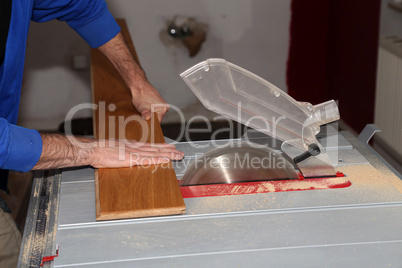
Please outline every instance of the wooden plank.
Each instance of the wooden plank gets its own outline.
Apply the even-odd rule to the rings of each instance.
[[[181,214],[185,213],[185,206],[173,167],[170,163],[161,165],[145,166],[137,166],[130,168],[108,169],[95,170],[96,202],[96,220],[104,220]],[[153,115],[153,120],[145,121],[132,105],[130,91],[117,71],[104,55],[96,49],[91,49],[91,64],[93,103],[98,104],[98,110],[93,110],[95,138],[119,138],[123,137],[127,139],[142,140],[148,142],[161,143],[165,142],[158,119]],[[122,33],[130,49],[139,62],[126,24],[124,20],[117,20],[122,29]],[[118,123],[123,119],[129,122],[124,125]],[[102,107],[105,112],[101,113]]]

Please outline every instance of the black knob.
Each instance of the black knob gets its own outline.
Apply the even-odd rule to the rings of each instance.
[[[322,152],[317,144],[310,144],[308,147],[308,151],[307,151],[300,155],[295,157],[293,160],[295,163],[296,164],[300,162],[305,160],[310,157],[313,156],[319,155]]]

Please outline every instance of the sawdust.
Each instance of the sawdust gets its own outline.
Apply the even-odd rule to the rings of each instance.
[[[28,263],[28,259],[30,255],[30,252],[27,250],[26,249],[27,246],[25,245],[28,245],[32,243],[32,234],[30,234],[26,236],[25,241],[22,242],[26,242],[25,243],[21,257],[21,264],[25,264],[25,263],[27,264]]]
[[[275,192],[275,188],[273,184],[269,182],[265,182],[267,183],[263,183],[256,186],[254,185],[242,185],[236,186],[227,194],[230,195],[236,195],[240,193],[243,194],[262,193],[271,192]]]
[[[21,257],[21,264],[29,264],[29,260],[30,254],[31,253],[28,249],[29,245],[31,245],[34,238],[32,237],[33,231],[34,230],[27,230],[27,233],[24,241],[22,241],[24,244],[23,251]],[[38,197],[40,193],[40,189],[39,187],[35,187],[35,183],[33,186],[34,187],[33,198],[38,198]],[[38,211],[38,207],[36,205],[33,211],[31,216],[33,215],[37,215]],[[30,211],[27,212],[30,213]],[[29,222],[25,223],[28,224],[28,223]]]
[[[319,182],[321,181],[310,179],[312,180],[297,180],[280,183],[280,187],[281,191],[294,191],[306,189],[329,189],[328,185],[321,183]]]
[[[389,202],[401,201],[402,185],[402,181],[386,168],[382,169],[376,169],[370,164],[362,164],[358,165],[352,165],[338,166],[336,170],[342,172],[347,176],[344,178],[340,177],[336,179],[338,183],[351,181],[352,185],[348,187],[339,189],[328,189],[328,183],[318,180],[299,180],[283,182],[266,182],[262,183],[256,188],[250,185],[242,189],[238,185],[232,189],[231,194],[235,194],[241,191],[247,193],[243,195],[231,195],[211,197],[196,198],[189,209],[187,215],[196,214],[201,214],[215,212],[224,213],[240,211],[261,210],[289,207],[295,207],[292,203],[293,198],[289,198],[289,193],[296,195],[306,191],[296,192],[299,190],[307,190],[314,189],[315,196],[322,196],[323,204],[343,204],[346,202],[358,203]],[[326,202],[324,199],[330,190],[330,203]],[[267,195],[265,194],[251,194],[254,193],[272,193]],[[280,191],[284,192],[281,195]]]
[[[351,182],[354,187],[359,190],[358,192],[362,195],[361,198],[366,198],[370,194],[369,198],[374,196],[381,198],[395,196],[396,192],[391,190],[394,189],[400,193],[402,193],[402,181],[391,172],[387,170],[376,169],[370,164],[363,164],[361,165],[355,165],[338,167],[338,170],[344,173]]]
[[[391,184],[401,193],[402,193],[402,180],[395,175],[392,171],[387,168],[386,168],[383,166],[382,165],[379,169],[378,167],[378,171],[382,173],[387,181]]]
[[[271,192],[275,192],[275,186],[271,183],[265,183],[260,185],[259,185],[257,189],[256,188],[256,193]]]
[[[227,194],[231,195],[235,195],[240,193],[245,194],[253,194],[274,192],[287,191],[292,191],[314,189],[327,189],[329,188],[328,184],[324,183],[319,180],[294,180],[290,181],[277,182],[273,183],[269,181],[265,182],[261,182],[260,184],[256,185],[248,185],[236,186]],[[345,182],[348,180],[343,178],[338,178],[337,181],[340,182]]]
[[[359,176],[365,176],[374,180],[371,184],[369,178],[363,181],[359,180],[356,181],[363,184],[363,186],[367,184],[374,185],[374,184],[380,188],[386,187],[390,185],[400,193],[402,193],[402,180],[398,177],[391,171],[387,168],[383,161],[372,153],[366,146],[356,140],[356,138],[350,133],[341,133],[345,138],[352,143],[353,147],[361,153],[372,164],[360,165],[353,165],[352,169],[347,166],[337,166],[341,170],[339,171],[348,170],[343,173],[349,173],[353,176],[356,176],[356,180]],[[352,157],[349,161],[355,161]],[[355,160],[358,161],[358,159]]]

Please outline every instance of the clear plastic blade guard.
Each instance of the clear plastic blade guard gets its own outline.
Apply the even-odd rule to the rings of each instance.
[[[191,67],[180,75],[205,107],[211,110],[275,138],[283,142],[281,149],[297,163],[296,159],[301,162],[308,158],[309,153],[325,162],[331,163],[323,148],[316,139],[315,135],[319,133],[321,125],[340,119],[337,104],[332,100],[314,106],[309,103],[297,101],[272,84],[254,74],[223,59],[209,59]],[[304,159],[300,157],[303,153],[308,155]],[[315,147],[314,153],[311,148]]]

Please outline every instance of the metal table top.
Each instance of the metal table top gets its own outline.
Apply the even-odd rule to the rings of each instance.
[[[260,267],[264,266],[281,267],[378,267],[402,265],[402,181],[389,170],[371,151],[347,131],[336,137],[338,152],[332,153],[337,171],[343,172],[352,183],[349,188],[266,193],[231,196],[222,196],[185,199],[187,213],[183,215],[95,222],[95,199],[94,170],[90,168],[63,170],[61,178],[56,238],[54,243],[59,245],[59,256],[50,264],[54,267],[220,267]],[[201,142],[206,148],[196,150],[185,143],[176,144],[177,148],[184,151],[189,162],[196,154],[209,151],[211,142]],[[175,167],[179,179],[182,175],[188,164],[184,162]],[[331,152],[331,142],[321,140],[326,146]],[[257,135],[252,139],[265,139]]]

